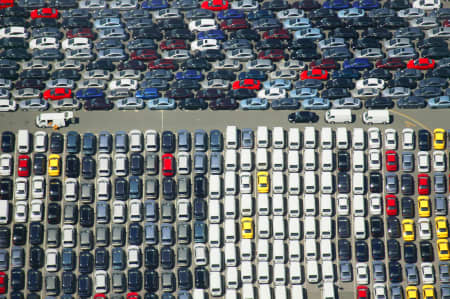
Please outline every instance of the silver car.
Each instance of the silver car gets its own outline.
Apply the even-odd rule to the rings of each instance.
[[[31,88],[24,88],[22,89],[17,89],[12,92],[13,97],[16,99],[24,99],[39,98],[41,97],[41,93],[40,90]]]
[[[270,59],[256,59],[254,60],[248,61],[246,65],[248,70],[257,70],[272,71],[275,67]]]
[[[79,88],[94,88],[105,89],[106,85],[106,81],[105,80],[97,79],[86,79],[88,80],[83,80],[78,82],[78,84],[77,84]]]
[[[213,68],[218,69],[222,69],[237,70],[235,71],[241,70],[242,66],[239,61],[231,59],[226,59],[224,60],[223,60],[215,62],[212,64]]]
[[[130,90],[126,89],[118,89],[116,90],[108,90],[106,94],[106,97],[109,99],[116,99],[130,97],[132,96],[132,92]]]
[[[109,71],[105,70],[97,69],[89,71],[83,73],[83,79],[96,79],[105,80],[109,80],[111,79],[111,75]]]
[[[49,61],[44,60],[40,59],[34,59],[24,63],[22,66],[23,70],[36,69],[43,69],[48,70],[50,69],[50,65]]]
[[[109,28],[113,28],[122,27],[123,25],[121,22],[120,18],[103,18],[95,20],[94,24],[94,28],[99,29]]]
[[[380,90],[375,88],[363,88],[361,89],[356,89],[351,91],[351,93],[352,97],[357,98],[369,98],[378,96],[380,94]]]
[[[143,109],[145,105],[144,101],[142,99],[134,97],[129,97],[127,98],[116,101],[116,105],[119,110],[134,110]]]
[[[411,94],[411,90],[409,88],[401,87],[395,87],[391,88],[388,88],[382,91],[382,95],[383,97],[394,98],[406,97],[410,95]]]
[[[128,39],[128,35],[125,30],[124,28],[109,28],[105,29],[102,29],[98,30],[98,35],[99,39],[115,38],[119,39],[126,40]]]
[[[51,104],[52,108],[56,111],[69,111],[78,110],[81,108],[81,104],[79,100],[71,98],[66,98],[56,101],[52,101]]]
[[[386,50],[394,49],[399,48],[406,47],[410,47],[412,46],[411,41],[409,38],[394,38],[384,42],[384,46]]]
[[[46,84],[46,88],[65,88],[74,89],[75,85],[75,83],[73,80],[69,79],[65,79],[61,78],[62,79],[57,79],[48,81]]]
[[[112,61],[120,61],[128,59],[128,55],[125,53],[124,49],[116,48],[112,48],[114,49],[110,49],[100,50],[98,53],[98,59],[106,59]]]
[[[365,48],[367,49],[355,50],[354,54],[355,58],[365,58],[374,60],[376,59],[380,59],[384,57],[384,55],[380,48]]]
[[[235,50],[227,50],[225,54],[226,58],[231,59],[243,60],[244,61],[250,60],[255,58],[255,55],[251,49],[237,49]]]
[[[344,39],[345,38],[327,38],[329,39],[324,39],[320,41],[318,43],[321,50],[326,49],[338,47],[346,47],[347,45]]]
[[[66,69],[70,69],[81,70],[83,66],[81,62],[78,60],[68,59],[64,59],[64,60],[56,62],[54,65],[55,70]]]
[[[229,89],[230,81],[221,79],[212,79],[214,80],[209,80],[201,83],[202,88],[206,88],[206,89],[210,88],[221,89]]]
[[[136,0],[115,0],[110,3],[110,7],[111,9],[126,10],[138,8],[138,4]]]
[[[107,7],[106,2],[105,0],[83,0],[78,3],[78,7],[81,9],[104,9]]]
[[[433,28],[439,26],[439,24],[436,17],[419,17],[421,18],[416,18],[409,21],[410,26],[413,27],[418,27],[424,29],[428,29]]]
[[[405,8],[407,9],[403,9],[397,12],[397,16],[401,17],[402,18],[412,19],[422,17],[425,15],[425,11],[423,9],[415,8]]]
[[[359,98],[347,97],[346,98],[342,98],[333,100],[332,103],[332,108],[337,109],[360,109],[362,105],[361,101]]]
[[[387,174],[385,177],[385,188],[386,193],[393,194],[399,193],[398,192],[398,179],[396,175],[394,174]]]
[[[410,152],[403,152],[402,155],[402,170],[405,172],[413,172],[414,170],[414,154]]]
[[[118,71],[113,72],[113,77],[116,79],[131,79],[140,80],[142,76],[142,75],[139,71],[135,70],[127,69],[126,70]]]
[[[38,98],[34,98],[32,99],[24,100],[19,102],[19,108],[24,111],[43,111],[47,110],[49,106],[48,101]]]
[[[374,282],[385,282],[386,276],[386,272],[384,264],[380,261],[374,261],[373,264],[373,278]]]
[[[92,53],[91,49],[83,48],[85,49],[70,49],[65,51],[65,54],[67,59],[82,60],[91,60],[95,59],[95,55]]]
[[[176,18],[180,18],[183,16],[180,14],[180,10],[175,8],[165,8],[167,9],[162,9],[153,13],[153,16],[155,20],[170,19]]]
[[[241,0],[237,1],[233,1],[231,4],[231,8],[234,9],[242,10],[247,11],[257,10],[259,6],[259,4],[257,1],[253,0]]]
[[[162,56],[162,58],[166,59],[179,60],[185,60],[190,58],[191,56],[190,52],[189,50],[181,49],[177,49],[175,50],[163,51]]]
[[[392,49],[388,51],[387,56],[390,58],[413,59],[417,58],[418,54],[417,53],[413,47],[401,47],[403,48]]]

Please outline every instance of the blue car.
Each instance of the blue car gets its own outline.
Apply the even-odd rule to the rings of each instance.
[[[325,110],[329,109],[330,105],[330,101],[327,99],[322,98],[318,97],[313,97],[315,98],[307,99],[302,101],[302,105],[305,110]]]
[[[250,79],[252,79],[264,81],[267,79],[267,76],[265,72],[258,70],[251,70],[247,72],[241,72],[239,75],[239,80]]]
[[[92,99],[90,98],[104,97],[104,93],[101,89],[95,88],[87,88],[85,89],[81,89],[76,92],[76,98],[83,100]]]
[[[230,9],[222,11],[221,11],[217,14],[217,18],[220,20],[235,19],[245,19],[245,15],[242,11],[235,9]]]
[[[350,2],[347,0],[332,0],[328,1],[325,1],[322,6],[323,8],[339,10],[342,9],[350,8],[351,6]]]
[[[379,0],[359,0],[361,1],[356,1],[353,3],[353,7],[355,8],[359,8],[367,10],[380,8],[381,7],[379,2],[377,1]]]
[[[247,19],[250,21],[266,18],[271,18],[275,17],[273,11],[269,10],[259,10],[255,11],[251,11],[247,16]]]
[[[199,32],[197,37],[199,40],[206,39],[226,40],[226,36],[225,34],[222,30],[218,29],[215,29],[207,31]]]
[[[240,106],[240,109],[245,110],[265,110],[269,108],[269,104],[267,100],[268,99],[258,98],[247,98],[249,99],[244,99],[239,102]]]
[[[174,99],[170,98],[162,97],[163,98],[159,98],[151,100],[150,100],[147,102],[147,106],[149,110],[172,110],[176,108],[176,104]]]
[[[358,79],[362,76],[361,75],[357,69],[347,68],[346,69],[335,71],[332,73],[332,77],[333,79],[337,78],[354,79]]]
[[[183,72],[177,72],[175,76],[175,79],[178,80],[184,80],[186,79],[203,81],[204,77],[201,71],[197,70],[187,70]]]
[[[428,101],[428,105],[431,109],[450,108],[450,97],[448,96],[439,96],[441,97],[430,98]]]
[[[346,69],[371,69],[373,66],[371,62],[366,58],[352,58],[354,59],[349,59],[344,61],[343,64],[343,68]]]
[[[169,7],[168,1],[166,0],[146,0],[141,4],[141,8],[146,9],[153,10],[157,10],[164,9]]]
[[[140,89],[136,91],[136,95],[135,93],[136,98],[148,99],[152,99],[160,97],[160,93],[159,93],[157,88],[143,88],[145,89]]]

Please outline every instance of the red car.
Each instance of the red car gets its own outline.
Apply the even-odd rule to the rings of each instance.
[[[308,70],[302,71],[300,78],[301,78],[301,80],[311,79],[326,80],[327,80],[328,76],[328,72],[326,70],[320,69],[312,69],[314,70],[306,71]]]
[[[169,59],[155,59],[157,60],[150,61],[148,65],[148,68],[151,69],[164,69],[177,70],[178,68],[178,64],[174,63],[174,61]]]
[[[357,299],[369,299],[369,294],[370,294],[367,286],[365,286],[359,285],[361,286],[357,286]]]
[[[20,155],[18,158],[18,176],[21,177],[29,177],[30,173],[30,164],[31,164],[29,156],[25,155]]]
[[[46,90],[43,94],[44,99],[49,100],[58,100],[66,98],[71,98],[72,96],[72,92],[70,89],[66,88],[53,88]]]
[[[30,15],[32,19],[43,18],[49,18],[54,19],[58,18],[58,10],[53,8],[42,8],[38,9],[32,10]]]
[[[397,153],[393,150],[389,150],[385,152],[386,158],[386,169],[389,171],[397,171],[398,169],[398,160]]]
[[[106,298],[107,298],[105,294],[95,294],[93,298],[95,299]]]
[[[263,39],[273,39],[290,40],[291,38],[289,33],[290,32],[285,29],[272,29],[263,33]]]
[[[333,59],[319,59],[310,63],[310,68],[313,69],[323,69],[327,70],[332,69],[339,69],[340,67],[338,63]]]
[[[430,193],[430,179],[428,175],[426,174],[419,174],[418,177],[418,191],[419,195],[429,195]]]
[[[450,20],[448,19],[444,21],[443,22],[443,27],[450,27]]]
[[[156,50],[150,49],[139,49],[141,50],[136,50],[131,52],[130,56],[131,60],[155,60],[159,58],[161,58],[160,57]]]
[[[170,39],[170,40],[166,40],[162,42],[161,41],[160,48],[162,50],[167,50],[184,49],[188,49],[188,47],[184,39]]]
[[[244,89],[259,90],[261,87],[261,83],[259,80],[251,79],[245,79],[243,80],[235,81],[233,84],[232,88],[235,89]]]
[[[406,66],[406,64],[399,58],[390,58],[386,59],[378,60],[376,63],[376,67],[379,68],[392,69],[405,68]]]
[[[220,28],[223,30],[231,30],[246,29],[250,26],[249,25],[245,19],[229,19],[224,21],[220,24]]]
[[[164,176],[173,176],[175,172],[175,160],[173,155],[169,153],[167,153],[162,156],[162,172]]]
[[[410,60],[407,64],[407,68],[410,69],[417,69],[421,70],[430,69],[434,69],[435,67],[435,63],[434,59],[426,58],[421,58],[414,60]]]
[[[7,280],[7,276],[4,272],[0,272],[0,294],[5,294],[7,290],[7,284],[8,286]]]
[[[201,8],[210,10],[215,11],[220,11],[225,10],[229,8],[229,2],[225,0],[212,0],[208,1],[208,0],[203,2],[202,1]]]
[[[128,293],[126,298],[129,299],[140,299],[140,295],[136,292],[131,292],[129,293]]]
[[[0,0],[0,9],[2,9],[14,6],[14,0]]]
[[[91,39],[95,39],[96,37],[95,33],[93,32],[91,28],[75,28],[67,31],[67,38],[85,37],[86,38]]]
[[[385,198],[386,198],[386,214],[389,216],[396,216],[398,213],[398,207],[397,198],[396,196],[391,194],[387,194]]]
[[[279,61],[283,59],[287,60],[289,59],[289,55],[284,53],[285,52],[281,49],[269,49],[267,50],[262,51],[258,54],[258,58],[261,59],[269,59],[273,61]]]

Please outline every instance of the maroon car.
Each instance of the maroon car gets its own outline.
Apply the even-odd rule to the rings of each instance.
[[[148,65],[148,68],[151,69],[164,69],[177,70],[179,65],[172,60],[170,59],[155,59],[157,60],[150,61]]]
[[[160,58],[159,55],[156,50],[150,49],[142,49],[138,50],[132,51],[130,56],[131,60],[155,60],[159,58]]]
[[[283,59],[287,60],[289,57],[289,55],[284,53],[285,52],[281,49],[269,49],[267,50],[262,51],[258,54],[258,58],[261,59],[269,59],[273,61],[279,61]]]
[[[82,37],[90,39],[95,39],[96,37],[95,33],[93,32],[91,28],[75,28],[67,31],[67,38],[71,38]]]
[[[377,61],[376,63],[376,67],[379,68],[383,68],[393,70],[391,69],[405,68],[406,66],[406,64],[399,58],[388,58],[386,59],[382,59]]]
[[[263,37],[265,39],[273,39],[290,40],[291,38],[289,32],[285,29],[271,29],[271,30],[264,32]]]
[[[246,29],[250,26],[249,25],[245,19],[230,19],[223,21],[220,25],[221,29],[224,30],[231,30]]]
[[[338,69],[340,68],[339,64],[334,60],[336,59],[319,59],[310,63],[310,68],[313,69],[327,69],[325,70],[334,69]]]
[[[217,100],[211,101],[209,105],[210,109],[215,110],[233,110],[237,109],[239,105],[237,101],[235,99],[229,98],[218,98]]]

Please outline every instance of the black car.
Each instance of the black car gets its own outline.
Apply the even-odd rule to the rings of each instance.
[[[420,80],[423,78],[423,74],[420,70],[414,69],[404,69],[397,71],[394,75],[394,79],[406,78],[410,78],[414,80]]]
[[[407,197],[403,197],[401,200],[401,207],[402,217],[405,218],[414,218],[414,213],[415,215],[414,208],[414,202],[411,198]]]
[[[396,261],[400,260],[401,259],[400,244],[397,240],[393,239],[389,239],[387,242],[387,246],[388,256],[389,260]]]
[[[321,90],[324,86],[321,80],[315,79],[305,79],[307,80],[303,80],[295,82],[295,88],[313,88]]]
[[[294,98],[284,98],[280,99],[274,100],[272,102],[272,109],[275,110],[297,110],[300,106],[300,104],[298,100]]]
[[[372,258],[375,260],[383,260],[385,257],[384,243],[381,239],[375,238],[373,239],[371,239],[371,246]]]
[[[37,246],[32,246],[29,250],[29,266],[33,269],[38,269],[42,267],[44,263],[44,251],[41,247]]]
[[[215,49],[206,49],[208,50],[201,51],[196,54],[195,53],[195,57],[207,59],[205,60],[209,61],[214,61],[221,60],[225,59],[225,55],[219,50]]]
[[[288,115],[288,121],[292,123],[300,123],[317,122],[319,118],[317,114],[315,112],[303,111],[297,111],[299,112],[292,113]]]
[[[339,172],[337,176],[337,188],[339,193],[349,193],[350,191],[350,178],[348,174],[344,172]]]
[[[445,58],[450,56],[450,50],[446,47],[430,47],[432,48],[428,48],[422,51],[422,57],[427,58],[438,59]]]
[[[326,84],[326,88],[330,89],[337,88],[345,88],[352,89],[356,86],[355,85],[351,79],[345,78],[334,78],[336,79],[328,80]]]
[[[115,179],[114,184],[114,195],[117,200],[127,200],[128,198],[128,181],[125,179],[121,177],[119,177]]]
[[[52,0],[50,6],[58,9],[74,9],[74,8],[78,7],[78,3],[74,0]]]
[[[87,251],[81,251],[79,257],[79,272],[83,274],[85,274],[92,273],[94,264],[93,257],[91,253]]]
[[[412,242],[405,242],[403,245],[403,253],[404,259],[406,263],[416,263],[417,261],[417,249],[416,245]]]
[[[83,156],[81,165],[82,171],[82,177],[85,179],[91,179],[95,178],[96,172],[96,163],[94,159],[90,156]]]
[[[61,206],[57,203],[50,203],[48,204],[47,213],[47,220],[49,224],[59,224],[61,219]]]
[[[23,79],[34,79],[47,80],[50,78],[49,73],[48,71],[40,69],[32,69],[28,70],[24,70],[24,71],[20,73],[20,78]]]
[[[147,292],[151,292],[154,293],[158,291],[159,287],[159,276],[157,272],[152,270],[146,270],[144,273],[144,288]]]
[[[86,69],[87,71],[99,69],[100,70],[114,71],[115,70],[115,66],[111,60],[104,59],[100,59],[89,63],[86,65]]]
[[[79,71],[71,69],[68,69],[64,70],[55,70],[52,74],[51,78],[54,79],[70,79],[75,81],[80,80],[81,76],[79,72]]]
[[[401,177],[401,188],[402,194],[407,195],[413,195],[414,193],[414,179],[412,175],[408,174],[402,174]]]
[[[34,155],[33,164],[33,171],[34,175],[45,175],[47,168],[47,159],[45,154],[41,153],[37,153]]]
[[[321,6],[317,1],[313,0],[305,0],[297,2],[296,1],[293,5],[293,8],[297,8],[302,9],[308,11],[312,11],[320,8]]]
[[[377,20],[377,26],[381,28],[394,29],[403,27],[408,26],[408,23],[403,18],[396,16],[390,16],[385,18]]]
[[[52,132],[50,136],[50,152],[52,153],[61,154],[64,148],[64,136],[60,133],[56,132]]]
[[[195,281],[195,288],[202,289],[207,289],[209,286],[209,277],[208,270],[204,267],[200,266],[196,266],[194,271]]]
[[[9,227],[0,227],[0,248],[6,248],[10,247],[11,232]]]
[[[0,47],[4,49],[13,48],[26,48],[27,46],[25,39],[21,38],[4,38],[0,40]]]
[[[420,150],[423,151],[429,151],[431,148],[431,134],[429,131],[422,129],[418,131],[418,145]]]
[[[305,39],[293,39],[295,40],[290,40],[287,45],[288,49],[292,50],[303,49],[310,49],[314,50],[316,49],[316,45],[313,40]]]
[[[49,183],[49,199],[52,201],[60,201],[62,196],[62,184],[60,180],[58,179],[51,179]]]
[[[414,89],[417,87],[417,82],[415,79],[406,77],[403,77],[395,79],[389,81],[388,83],[388,87],[403,87],[407,88]]]
[[[156,26],[152,29],[154,30],[148,30],[147,28],[143,28],[137,29],[132,30],[132,35],[133,39],[154,39],[158,41],[160,41],[163,37],[163,35],[157,26]],[[183,30],[181,29],[172,29],[175,30]]]
[[[158,47],[158,45],[154,40],[150,39],[134,39],[136,40],[131,40],[131,41],[127,43],[127,46],[128,50],[134,50],[147,49],[151,49],[156,50]]]
[[[41,291],[42,287],[42,275],[41,271],[30,269],[27,274],[27,287],[29,291],[33,292],[37,292]]]
[[[0,199],[3,200],[10,200],[12,197],[13,183],[11,179],[7,178],[2,178],[4,179],[0,179]]]
[[[427,73],[427,76],[432,77],[449,78],[450,78],[450,67],[439,67]]]
[[[313,20],[321,19],[323,18],[335,16],[337,15],[335,11],[333,9],[325,8],[321,8],[314,10],[309,13],[309,18]]]
[[[207,196],[207,180],[204,176],[200,175],[196,175],[194,178],[194,193],[196,197],[203,198]]]
[[[285,47],[284,43],[281,40],[277,39],[268,39],[266,40],[262,40],[256,43],[255,48],[258,50],[277,49],[284,49]]]
[[[392,38],[392,33],[388,30],[387,30],[380,28],[376,28],[372,27],[364,30],[361,34],[361,38],[372,37],[372,38],[381,39],[386,39],[388,40]]]
[[[29,12],[24,8],[20,6],[16,5],[11,7],[5,8],[1,10],[0,11],[0,16],[4,17],[9,16],[23,17],[27,17],[29,16]]]
[[[160,31],[161,30],[165,30],[182,29],[186,28],[186,24],[183,19],[179,18],[171,18],[173,19],[168,19],[160,20],[157,24],[156,29],[153,25],[152,30],[154,27],[157,31],[159,26]]]
[[[10,69],[0,69],[0,77],[4,79],[15,80],[18,78],[18,74],[17,74],[16,70]]]
[[[65,171],[66,176],[70,178],[78,178],[78,177],[80,173],[80,163],[79,159],[76,155],[70,154],[66,156]]]
[[[354,39],[358,38],[358,33],[355,29],[351,28],[346,28],[344,28],[340,27],[336,28],[329,33],[328,37],[341,38],[350,39]]]
[[[370,226],[372,237],[377,238],[383,237],[384,233],[384,223],[382,218],[378,216],[371,216],[370,221]]]
[[[383,7],[385,8],[389,8],[395,10],[399,10],[406,9],[410,7],[409,1],[407,0],[395,0],[391,1],[384,3]]]
[[[329,88],[325,90],[322,92],[322,96],[323,98],[334,99],[349,97],[350,97],[350,93],[347,88],[344,88],[337,87],[333,88]]]
[[[133,176],[140,176],[143,174],[144,168],[144,159],[142,155],[138,153],[132,153],[130,156],[130,171]]]
[[[24,245],[26,244],[27,230],[26,226],[22,224],[14,224],[13,229],[13,233],[12,240],[14,245],[18,245],[19,246]],[[0,246],[2,249],[3,247]],[[9,239],[8,242],[9,244]]]
[[[92,27],[92,24],[89,17],[79,17],[75,18],[64,18],[61,24],[63,28],[67,29],[71,29],[81,27],[85,27],[89,28]]]
[[[173,250],[173,249],[168,246],[165,246],[160,249],[160,263],[162,268],[167,270],[173,268],[175,264],[175,254]]]
[[[438,87],[424,87],[414,90],[414,96],[418,96],[428,98],[435,97],[439,97],[441,94],[441,89]]]
[[[169,70],[161,69],[157,69],[145,73],[144,77],[146,78],[144,79],[158,79],[170,81],[173,79],[173,73]]]
[[[25,285],[25,274],[23,270],[21,269],[13,269],[11,272],[11,286],[12,290],[19,291],[24,289]]]
[[[346,26],[355,29],[362,29],[370,27],[375,27],[376,24],[374,20],[371,18],[367,16],[361,16],[363,17],[351,18],[347,20]]]
[[[339,151],[337,155],[337,166],[339,171],[344,172],[349,171],[350,165],[350,157],[348,152],[344,151]]]
[[[19,70],[20,66],[19,63],[13,60],[9,59],[0,59],[0,70],[12,70],[16,71]]]
[[[93,98],[85,101],[84,105],[85,109],[89,111],[96,110],[111,110],[114,106],[114,105],[109,99],[101,98]]]
[[[171,88],[169,91],[176,89],[181,89],[179,90],[186,89],[192,89],[197,90],[201,88],[201,85],[195,80],[188,79],[184,79],[182,80],[178,80],[171,84]],[[167,97],[171,97],[173,96],[169,96]]]
[[[16,89],[29,88],[37,89],[41,90],[45,88],[46,85],[45,84],[42,80],[38,79],[22,79],[24,80],[20,80],[15,83],[15,87]]]
[[[351,224],[349,218],[343,216],[339,216],[337,222],[337,227],[338,237],[341,238],[350,238],[351,232]]]
[[[31,55],[28,53],[26,49],[22,48],[16,48],[14,49],[7,49],[1,53],[0,54],[0,58],[6,59],[17,60],[27,60],[31,59]]]
[[[15,143],[15,135],[13,132],[7,131],[3,131],[1,137],[1,148],[2,152],[6,153],[10,153],[14,151]]]
[[[194,218],[197,220],[205,220],[207,215],[207,206],[206,201],[200,198],[195,198],[194,201],[193,206],[193,210]]]
[[[258,32],[252,29],[240,29],[230,34],[230,39],[247,39],[253,41],[258,41],[260,40],[260,36]]]
[[[254,90],[246,89],[239,89],[235,90],[230,90],[228,93],[228,97],[232,98],[233,99],[240,99],[251,98],[256,96],[256,94]]]
[[[359,262],[367,262],[369,258],[369,248],[366,242],[361,240],[357,240],[356,242],[355,240],[355,253],[356,261]]]
[[[338,242],[338,255],[339,259],[345,261],[349,261],[351,258],[351,245],[349,241],[345,239],[339,239]]]
[[[178,284],[178,288],[182,290],[190,290],[192,287],[192,274],[189,268],[183,267],[177,269]]]
[[[291,58],[297,60],[311,60],[320,59],[322,54],[318,53],[315,49],[311,49],[308,48],[304,49],[297,49],[291,54]]]
[[[395,261],[390,261],[388,265],[389,269],[389,278],[391,283],[400,283],[402,280],[402,267],[400,263]]]
[[[439,48],[444,47],[446,48],[447,47],[447,43],[444,39],[436,37],[430,37],[432,38],[428,38],[420,40],[417,43],[417,47],[420,49],[424,49],[437,47]]]
[[[163,131],[162,134],[161,142],[162,150],[165,153],[173,153],[175,150],[175,143],[176,145],[175,139],[175,135],[170,131]]]
[[[211,66],[207,59],[199,57],[193,57],[195,58],[190,58],[186,60],[181,64],[181,68],[184,70],[188,69],[199,70],[205,70],[207,71],[211,69]]]
[[[188,29],[173,29],[171,30],[166,32],[165,34],[165,38],[166,40],[171,39],[185,39],[191,41],[193,41],[195,38],[195,34],[194,34]]]
[[[72,294],[76,292],[76,285],[77,279],[76,275],[73,272],[65,271],[62,274],[62,288],[65,294]]]
[[[420,250],[421,258],[423,262],[433,262],[434,259],[433,246],[429,241],[420,241]]]
[[[222,46],[223,49],[226,50],[233,50],[243,48],[247,48],[252,49],[252,45],[250,41],[246,39],[231,39],[229,40],[224,42]]]
[[[176,183],[173,179],[169,177],[165,177],[164,179],[163,177],[162,188],[163,198],[167,200],[173,200],[176,196]]]
[[[128,243],[131,245],[141,245],[142,243],[143,235],[143,231],[142,226],[138,223],[132,223],[129,225],[128,236]]]
[[[344,24],[340,18],[336,16],[330,16],[319,19],[316,23],[315,26],[315,27],[325,29],[332,29],[342,27],[344,26]]]
[[[388,217],[387,221],[388,229],[388,233],[391,238],[400,238],[401,234],[400,222],[398,218],[396,217]]]
[[[145,267],[151,270],[152,270],[156,269],[159,265],[159,254],[158,250],[154,247],[150,246],[147,246],[144,251],[144,261]]]
[[[431,87],[443,88],[447,88],[448,84],[447,80],[443,78],[437,77],[429,77],[425,79],[424,79],[419,82],[419,86],[420,88]]]
[[[194,98],[184,98],[186,99],[182,99],[178,105],[178,107],[182,110],[203,110],[208,108],[208,104],[202,99]]]
[[[84,227],[92,227],[92,226],[94,223],[94,209],[90,206],[86,204],[85,204],[81,206],[79,210],[80,216],[79,215],[80,221],[80,225]]]
[[[381,193],[382,191],[383,183],[382,176],[380,173],[376,172],[371,172],[369,176],[369,188],[371,193]]]
[[[390,80],[392,77],[392,75],[389,70],[382,68],[377,68],[367,71],[363,74],[363,78],[366,79],[371,78],[375,78],[385,80]]]
[[[236,75],[233,71],[229,70],[221,69],[219,69],[213,72],[209,72],[207,75],[207,80],[220,79],[232,81],[236,79]]]
[[[88,275],[84,274],[78,277],[78,295],[82,297],[90,297],[92,294],[92,280]]]
[[[366,108],[369,109],[392,109],[394,106],[394,101],[388,98],[379,96],[374,98],[366,100],[365,105]]]
[[[225,91],[221,89],[217,89],[212,88],[208,89],[202,89],[198,91],[197,90],[196,97],[201,99],[210,100],[214,99],[221,98],[225,97],[226,95]]]
[[[213,110],[234,110],[238,108],[239,106],[238,102],[233,98],[217,98],[213,100],[212,100],[209,105],[209,108]]]
[[[394,10],[389,8],[379,8],[371,10],[368,12],[368,16],[376,19],[380,19],[390,17],[398,15],[396,14],[398,13]]]

